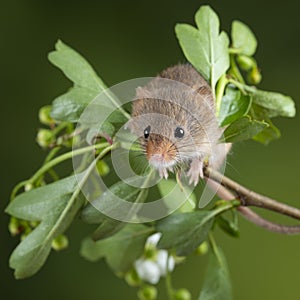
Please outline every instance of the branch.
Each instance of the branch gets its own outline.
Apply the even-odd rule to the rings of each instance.
[[[300,210],[298,209],[277,201],[268,197],[261,195],[246,188],[241,185],[218,172],[207,167],[204,172],[206,177],[215,181],[219,183],[228,189],[234,192],[239,200],[241,200],[241,204],[244,206],[254,206],[259,207],[280,213],[296,219],[300,221]]]
[[[241,206],[236,209],[249,221],[259,226],[271,231],[286,234],[300,234],[300,226],[289,226],[277,224],[269,221],[263,218],[250,209],[244,206],[257,206],[283,214],[296,219],[300,219],[300,210],[282,203],[280,203],[270,198],[256,193],[244,187],[216,171],[209,168],[205,168],[204,173],[208,184],[221,198],[229,201],[238,198],[241,200]]]
[[[271,231],[284,234],[291,234],[289,235],[296,234],[300,234],[300,226],[297,225],[293,226],[283,225],[274,223],[263,218],[257,214],[252,210],[251,209],[246,207],[241,206],[237,208],[240,213],[244,216],[244,218],[253,223],[270,231]]]

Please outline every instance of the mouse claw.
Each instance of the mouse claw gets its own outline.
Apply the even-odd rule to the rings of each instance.
[[[187,175],[189,178],[189,185],[194,184],[195,187],[198,184],[199,180],[199,178],[204,178],[203,169],[203,162],[198,158],[194,158],[196,159],[193,159],[190,165],[190,168],[187,174]]]
[[[168,177],[168,172],[166,168],[160,168],[159,171],[159,175],[162,179],[163,178],[167,179]]]

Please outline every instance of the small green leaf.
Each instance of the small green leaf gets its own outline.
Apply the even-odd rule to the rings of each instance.
[[[113,123],[118,123],[123,124],[128,121],[128,118],[119,110],[114,109],[112,113],[108,116],[107,121]]]
[[[196,12],[195,19],[198,29],[186,24],[177,24],[175,28],[176,34],[183,52],[187,59],[201,74],[211,85],[214,88],[217,81],[226,71],[229,67],[229,54],[228,50],[229,42],[228,35],[224,32],[219,33],[219,19],[215,12],[208,6],[203,6]]]
[[[265,145],[267,145],[272,141],[280,138],[281,136],[280,130],[269,120],[265,122],[267,122],[269,126],[252,138],[254,140],[261,143]]]
[[[107,139],[111,139],[112,138],[115,131],[115,127],[109,122],[108,121],[104,121],[101,125],[92,126],[88,131],[86,136],[86,140],[88,144],[92,144],[95,142],[95,138],[101,136],[99,137],[103,137]]]
[[[115,127],[110,123],[107,120],[105,123],[104,121],[101,125],[99,132],[98,132],[100,135],[112,137],[115,131]]]
[[[51,117],[56,120],[62,121],[73,122],[77,122],[81,115],[84,110],[97,95],[97,92],[85,88],[75,87],[72,88],[66,93],[58,97],[54,100],[51,113]]]
[[[73,193],[77,186],[77,181],[75,176],[71,176],[54,183],[22,193],[11,202],[6,209],[7,213],[18,218],[30,221],[40,221],[40,223],[16,248],[13,252],[10,258],[10,265],[15,271],[15,278],[25,278],[33,275],[40,269],[46,260],[50,252],[53,240],[67,229],[73,220],[78,211],[84,202],[83,197],[73,197]]]
[[[94,92],[99,93],[107,88],[103,81],[98,77],[96,73],[90,65],[81,55],[71,48],[59,40],[55,45],[56,51],[49,53],[48,58],[50,62],[62,70],[65,75],[76,85],[80,87],[88,89]]]
[[[194,194],[190,188],[186,187],[182,190],[180,188],[178,184],[175,180],[170,179],[168,180],[161,180],[157,185],[158,188],[161,196],[166,198],[165,199],[165,203],[168,207],[168,203],[183,203],[180,208],[176,211],[179,212],[187,212],[191,211],[195,208],[196,198],[195,194]],[[170,193],[173,191],[172,195]],[[185,201],[183,204],[184,199]]]
[[[211,255],[208,266],[203,287],[202,287],[200,295],[198,300],[232,300],[232,290],[227,264],[225,257],[220,248],[214,249],[218,252]]]
[[[253,103],[254,103],[264,108],[268,114],[269,118],[280,116],[285,117],[294,117],[296,113],[295,103],[291,97],[275,92],[271,92],[259,90],[253,87],[245,86],[246,91],[250,93],[253,97]]]
[[[219,216],[217,219],[217,223],[222,230],[230,235],[230,236],[235,237],[239,237],[239,231],[238,227],[237,222],[234,221],[236,220],[229,220],[223,217],[224,216]]]
[[[127,271],[131,268],[133,262],[143,254],[145,243],[149,235],[153,233],[153,228],[151,228],[141,224],[128,224],[120,231],[111,237],[95,242],[89,238],[86,238],[82,243],[80,252],[83,257],[90,261],[95,262],[102,258],[105,258],[108,264],[114,272],[123,273]]]
[[[162,232],[162,236],[157,246],[162,249],[175,249],[177,255],[181,256],[181,255],[185,256],[192,252],[206,239],[214,221],[214,217],[222,212],[232,208],[232,207],[237,204],[228,202],[211,211],[198,211],[182,213],[175,213],[158,222],[156,227],[158,232]]]
[[[245,140],[250,139],[255,136],[260,132],[264,130],[268,125],[268,123],[255,120],[251,120],[251,119],[248,115],[237,120],[232,123],[225,129],[222,140],[219,142],[231,142],[231,143]]]
[[[232,33],[231,31],[233,47],[239,50],[244,54],[249,56],[253,56],[255,54],[257,46],[257,41],[255,36],[251,30],[248,26],[241,22],[236,20],[237,21],[233,21],[232,26]]]
[[[269,117],[271,113],[270,112],[270,111],[256,104],[252,104],[251,114],[252,118],[260,121],[262,120],[267,123],[268,123],[269,126],[265,128],[265,129],[255,136],[253,137],[253,141],[254,140],[261,143],[265,145],[267,145],[272,141],[280,138],[281,134],[279,129],[273,124]]]
[[[222,99],[221,106],[219,114],[219,122],[222,127],[227,125],[240,118],[246,115],[248,112],[251,106],[252,101],[250,96],[244,95],[242,95],[240,91],[232,86],[230,84],[226,89],[225,94]]]

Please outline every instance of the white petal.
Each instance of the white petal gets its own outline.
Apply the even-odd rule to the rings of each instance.
[[[157,245],[160,239],[162,234],[160,233],[156,233],[152,235],[148,237],[148,238],[146,242],[146,246],[150,245],[155,246]]]
[[[157,254],[156,261],[158,266],[160,270],[160,274],[161,276],[165,276],[166,275],[166,271],[167,261],[168,259],[168,271],[173,271],[173,270],[175,266],[175,261],[173,257],[174,256],[169,256],[169,259],[168,256],[168,252],[165,250],[159,250]]]
[[[149,260],[140,259],[136,261],[135,260],[134,266],[135,264],[135,268],[138,274],[141,279],[148,282],[152,284],[157,284],[160,278],[160,270],[158,265],[153,261]]]

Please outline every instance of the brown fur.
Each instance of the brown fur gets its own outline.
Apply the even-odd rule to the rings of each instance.
[[[133,103],[132,110],[132,119],[129,126],[134,133],[141,137],[144,148],[147,154],[148,159],[154,154],[161,153],[162,150],[169,154],[168,159],[172,158],[178,162],[188,162],[196,158],[204,159],[213,155],[213,149],[221,135],[221,131],[218,127],[215,115],[215,108],[214,101],[210,87],[200,74],[189,64],[181,64],[168,68],[160,73],[157,77],[150,81],[146,86],[138,88],[136,92],[136,99]],[[174,137],[174,131],[178,126],[184,129],[185,134],[183,138],[179,139]],[[144,130],[147,126],[151,126],[151,132],[149,139],[144,139],[143,135]]]

